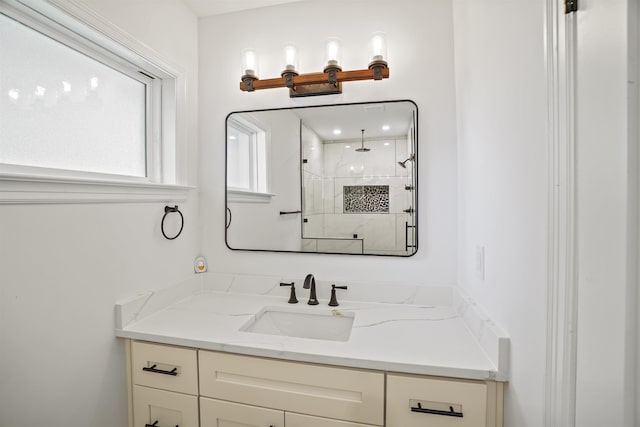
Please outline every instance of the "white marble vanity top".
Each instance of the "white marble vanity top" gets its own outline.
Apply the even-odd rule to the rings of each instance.
[[[116,335],[120,337],[227,352],[368,369],[472,379],[507,381],[508,338],[467,299],[463,298],[456,289],[443,287],[416,290],[409,287],[395,289],[400,296],[378,298],[384,300],[404,298],[400,303],[349,300],[349,291],[338,291],[339,307],[328,307],[328,285],[318,284],[320,306],[307,306],[308,291],[302,289],[301,280],[296,280],[299,304],[287,304],[289,289],[278,286],[282,278],[207,274],[162,291],[144,293],[116,305]],[[245,332],[239,330],[254,318],[265,307],[302,310],[312,313],[337,311],[355,314],[350,337],[347,342],[301,338]],[[354,287],[354,296],[358,296],[358,284],[350,284],[350,290]]]

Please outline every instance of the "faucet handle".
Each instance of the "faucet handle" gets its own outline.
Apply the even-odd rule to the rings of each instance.
[[[294,283],[295,285],[295,282],[290,282],[292,283],[280,283],[280,286],[289,286],[291,287],[291,291],[290,296],[288,302],[289,304],[293,304],[298,303],[296,296]]]
[[[328,305],[334,307],[339,305],[339,304],[336,297],[336,289],[348,290],[346,289],[348,289],[346,285],[342,286],[337,286],[334,284],[332,284],[331,295],[330,301]]]

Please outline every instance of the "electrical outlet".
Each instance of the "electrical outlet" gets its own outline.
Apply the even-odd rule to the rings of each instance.
[[[485,248],[482,246],[476,246],[475,255],[475,274],[478,279],[484,280],[485,276]]]

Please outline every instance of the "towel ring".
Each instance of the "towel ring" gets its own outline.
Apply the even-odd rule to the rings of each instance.
[[[177,205],[173,206],[175,207],[165,206],[164,211],[165,212],[161,222],[161,231],[164,237],[169,240],[173,240],[177,238],[181,233],[183,229],[184,225],[184,217],[180,210],[179,210]],[[164,227],[164,222],[168,214],[173,212],[177,212],[180,215],[181,219],[181,224],[180,229],[177,234],[173,237],[168,237],[165,232]]]

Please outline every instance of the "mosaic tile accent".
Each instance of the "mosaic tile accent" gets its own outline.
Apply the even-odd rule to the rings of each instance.
[[[343,186],[343,213],[389,213],[389,185],[362,185],[358,186]]]

